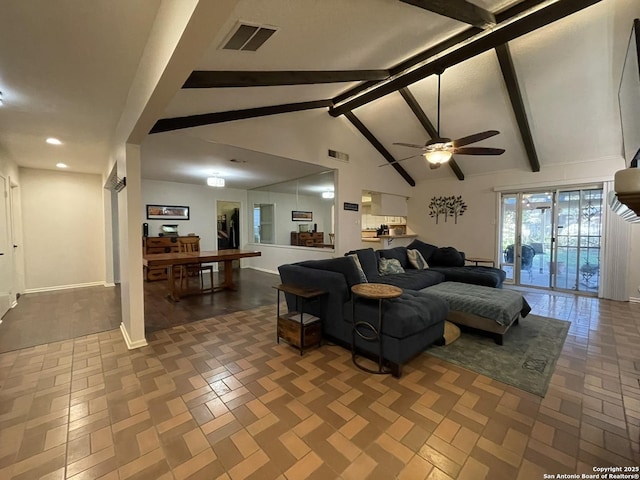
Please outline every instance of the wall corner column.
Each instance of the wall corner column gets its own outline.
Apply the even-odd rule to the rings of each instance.
[[[140,146],[132,144],[125,144],[124,158],[119,159],[118,171],[125,173],[127,185],[120,193],[118,198],[119,226],[120,261],[122,318],[121,331],[129,349],[139,348],[146,345],[144,318],[144,300],[142,263],[141,226],[142,222],[141,213],[142,198],[141,193],[141,169]]]

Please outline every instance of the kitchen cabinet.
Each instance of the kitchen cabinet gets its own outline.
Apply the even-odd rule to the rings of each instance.
[[[388,194],[377,193],[371,195],[371,215],[379,215],[399,217],[407,217],[407,202],[406,197]]]

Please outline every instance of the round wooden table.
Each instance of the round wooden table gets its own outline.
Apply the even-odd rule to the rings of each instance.
[[[384,368],[383,361],[383,348],[381,335],[383,318],[383,300],[396,298],[402,295],[402,289],[391,285],[374,283],[364,283],[352,286],[351,290],[352,294],[352,362],[359,368],[369,373],[380,374],[386,374],[391,373],[390,370]],[[378,369],[374,370],[364,367],[357,361],[356,346],[356,335],[364,340],[378,343]],[[356,297],[360,297],[365,299],[378,300],[378,313],[377,326],[366,320],[356,320]]]

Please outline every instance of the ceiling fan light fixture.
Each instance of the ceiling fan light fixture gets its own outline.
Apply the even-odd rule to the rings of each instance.
[[[448,162],[452,156],[452,152],[448,150],[442,149],[437,149],[435,150],[429,151],[423,154],[424,158],[431,164],[440,164]]]

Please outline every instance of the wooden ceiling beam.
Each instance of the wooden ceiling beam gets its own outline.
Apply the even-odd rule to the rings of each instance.
[[[506,45],[497,46],[495,49],[502,73],[519,129],[521,135],[531,168],[532,172],[540,172],[540,165],[523,101],[509,47]]]
[[[496,25],[496,19],[492,13],[476,5],[465,0],[400,0],[400,1],[446,17],[483,29]]]
[[[342,100],[333,99],[335,106],[328,111],[333,116],[338,116],[430,76],[494,48],[588,7],[602,0],[561,0],[535,9],[527,15],[509,21],[511,10],[497,16],[498,23],[494,29],[483,31],[477,34],[469,31],[458,34],[463,38],[467,36],[463,43],[451,46],[430,57],[420,60],[416,60],[424,55],[414,57],[415,63],[410,66],[405,63],[402,71],[398,72],[391,68],[392,77],[350,97],[347,92],[339,96]],[[531,8],[542,2],[534,1],[529,1],[525,4]],[[522,7],[517,7],[516,15],[522,13]]]
[[[352,112],[346,112],[345,116],[358,130],[380,154],[384,157],[405,180],[410,186],[415,187],[415,181],[402,166],[397,163],[395,158],[386,149],[380,142]]]
[[[409,89],[405,87],[399,90],[399,92],[407,104],[430,137],[431,138],[439,137],[436,129]],[[458,180],[463,181],[465,177],[461,169],[455,160],[453,156],[447,163],[458,179]]]
[[[391,73],[387,70],[355,70],[353,71],[193,71],[184,84],[182,89],[215,88],[252,87],[261,86],[274,86],[317,84],[352,82],[360,82],[379,81],[388,78]]]
[[[253,108],[241,110],[228,111],[195,115],[181,117],[167,118],[158,120],[150,132],[150,134],[177,130],[238,120],[313,109],[330,107],[333,104],[331,100],[314,101]]]

